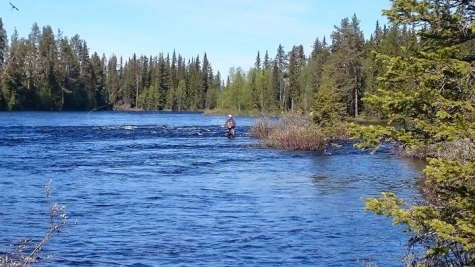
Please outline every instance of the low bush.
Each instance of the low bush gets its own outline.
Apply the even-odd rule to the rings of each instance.
[[[322,129],[306,117],[294,115],[288,115],[281,118],[277,121],[274,121],[267,117],[259,118],[255,121],[251,127],[249,135],[254,138],[261,139],[261,145],[285,150],[312,151],[324,150],[327,145],[336,140],[344,140],[348,139],[344,126],[336,127],[332,129]]]
[[[264,117],[256,119],[251,127],[249,134],[249,136],[254,138],[263,139],[268,138],[273,129],[274,129],[278,126],[277,122],[273,121],[268,117]]]

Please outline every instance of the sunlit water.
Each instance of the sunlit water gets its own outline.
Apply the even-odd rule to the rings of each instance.
[[[237,117],[236,139],[227,139],[221,126],[226,117],[197,114],[103,112],[81,113],[26,113],[0,113],[0,251],[11,251],[10,244],[26,239],[38,241],[48,228],[48,208],[53,203],[67,204],[68,225],[47,243],[41,256],[52,254],[56,255],[39,266],[363,266],[370,263],[382,266],[403,266],[404,245],[408,238],[401,227],[393,227],[391,219],[365,212],[361,197],[378,196],[381,191],[392,191],[409,200],[419,196],[415,186],[419,166],[383,151],[375,155],[360,152],[348,144],[330,153],[290,152],[255,148],[257,141],[247,136],[254,118]],[[53,179],[50,197],[46,198],[43,187]]]

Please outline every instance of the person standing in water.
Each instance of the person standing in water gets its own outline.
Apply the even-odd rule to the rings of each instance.
[[[230,113],[227,117],[227,119],[223,127],[227,128],[228,129],[227,136],[229,138],[234,138],[235,136],[235,130],[236,123],[232,115]]]

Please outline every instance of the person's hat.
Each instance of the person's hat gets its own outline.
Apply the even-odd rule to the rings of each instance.
[[[227,116],[230,118],[233,116],[230,114]]]

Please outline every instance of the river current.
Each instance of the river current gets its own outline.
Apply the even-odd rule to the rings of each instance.
[[[256,147],[258,141],[247,136],[254,117],[237,117],[236,139],[227,139],[221,126],[226,118],[222,116],[208,116],[198,113],[135,112],[8,112],[0,115],[0,251],[11,251],[12,245],[27,238],[37,243],[49,228],[49,207],[54,203],[65,204],[68,217],[66,226],[49,240],[40,256],[55,255],[38,266],[363,266],[370,264],[381,266],[403,266],[404,245],[408,238],[401,227],[393,227],[391,219],[364,211],[362,197],[377,197],[381,191],[395,192],[409,201],[420,196],[415,186],[419,166],[416,162],[400,158],[384,150],[373,155],[357,150],[349,142],[326,152],[290,152]],[[51,179],[51,194],[47,198],[44,189]]]

